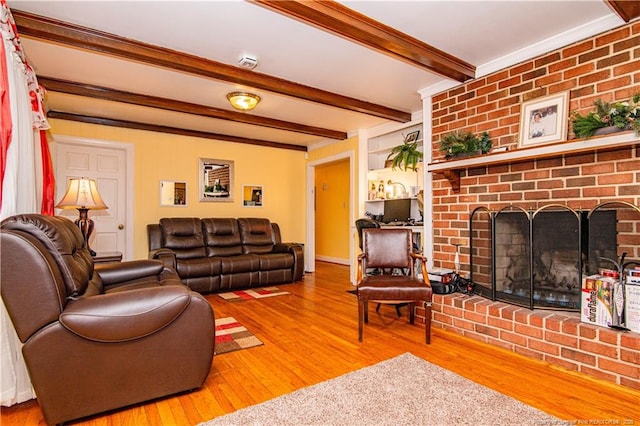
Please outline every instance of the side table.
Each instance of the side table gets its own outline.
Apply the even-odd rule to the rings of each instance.
[[[117,263],[122,261],[123,253],[115,251],[113,252],[97,252],[93,259],[95,264],[113,263]]]

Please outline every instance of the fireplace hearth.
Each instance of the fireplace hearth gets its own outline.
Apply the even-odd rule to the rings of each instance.
[[[550,309],[580,311],[582,278],[614,266],[611,260],[615,260],[624,252],[637,257],[640,250],[640,208],[624,202],[602,203],[591,210],[576,210],[555,203],[535,210],[526,210],[518,206],[510,206],[494,211],[486,207],[477,207],[470,216],[470,278],[475,283],[474,292],[489,298],[532,309]]]

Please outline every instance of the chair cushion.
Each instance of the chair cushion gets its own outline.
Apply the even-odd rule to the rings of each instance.
[[[358,300],[380,300],[409,301],[431,301],[432,297],[432,289],[420,279],[408,276],[384,275],[373,275],[364,277],[357,289]]]
[[[402,228],[396,228],[385,229],[377,228],[367,228],[363,229],[363,251],[366,255],[367,268],[406,268],[411,266],[413,261],[410,255],[412,248],[412,233],[410,229]]]

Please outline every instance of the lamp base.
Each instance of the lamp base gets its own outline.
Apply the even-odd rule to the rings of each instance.
[[[89,239],[94,229],[94,223],[88,216],[88,209],[84,208],[78,208],[80,215],[78,219],[76,219],[75,223],[81,230],[86,248],[87,248],[92,256],[96,256],[96,252],[90,248]]]

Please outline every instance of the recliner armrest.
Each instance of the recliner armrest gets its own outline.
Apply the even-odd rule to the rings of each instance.
[[[95,266],[94,270],[100,277],[105,285],[112,285],[151,276],[156,276],[162,273],[165,268],[164,262],[156,260],[136,260],[119,263],[99,264]]]
[[[192,295],[186,287],[175,286],[139,289],[78,299],[70,302],[59,317],[60,323],[67,329],[77,335],[86,339],[101,342],[120,342],[133,340],[150,335],[164,328],[180,316],[190,304]]]

